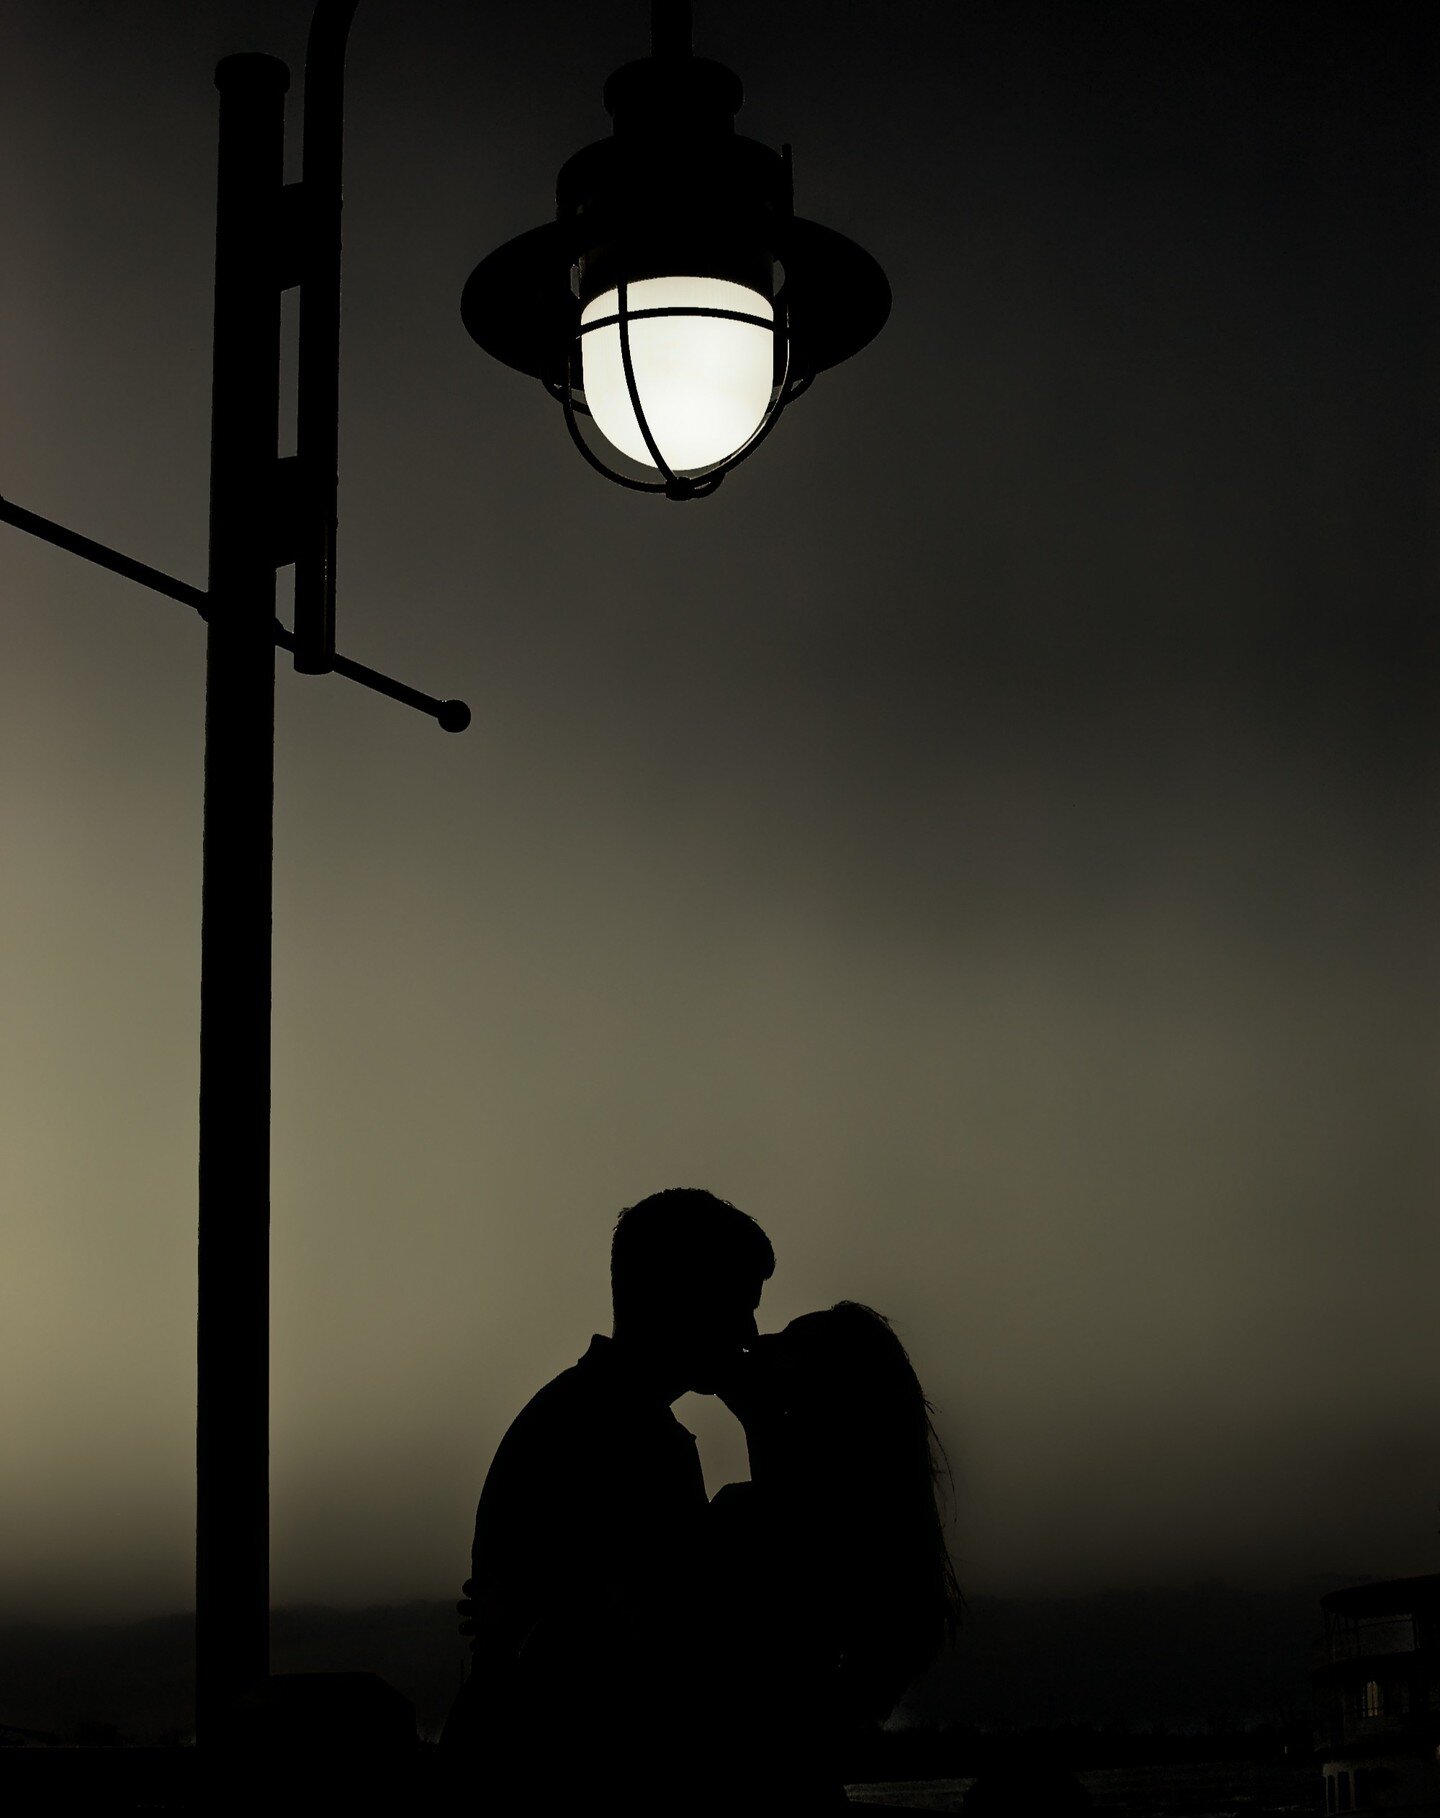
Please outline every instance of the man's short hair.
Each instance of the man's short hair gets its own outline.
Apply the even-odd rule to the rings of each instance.
[[[703,1189],[671,1188],[653,1194],[620,1212],[614,1231],[611,1253],[612,1300],[617,1318],[644,1312],[670,1300],[676,1286],[721,1275],[767,1281],[775,1270],[773,1246],[758,1222],[732,1204]]]

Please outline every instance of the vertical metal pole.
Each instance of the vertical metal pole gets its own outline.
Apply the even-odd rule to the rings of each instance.
[[[652,0],[651,15],[652,57],[659,59],[688,58],[692,55],[692,28],[690,0]]]
[[[268,1670],[269,1136],[274,703],[275,505],[279,391],[280,286],[279,233],[286,65],[266,56],[242,55],[221,61],[214,344],[203,866],[197,1363],[197,1739],[205,1746],[223,1736],[236,1699],[263,1686]]]
[[[294,664],[299,673],[327,673],[333,669],[335,653],[335,581],[338,490],[338,434],[344,65],[347,39],[357,0],[318,0],[307,40],[304,101],[303,178],[304,231],[299,252],[300,299],[298,361],[297,457],[306,507],[297,526],[295,556]]]

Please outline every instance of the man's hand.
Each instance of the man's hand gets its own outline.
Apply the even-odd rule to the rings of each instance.
[[[752,1478],[757,1475],[757,1464],[762,1471],[781,1446],[787,1385],[785,1376],[783,1339],[772,1335],[760,1337],[748,1352],[738,1354],[734,1366],[715,1390],[719,1398],[740,1421],[746,1435]]]
[[[754,1352],[737,1352],[724,1374],[716,1383],[715,1392],[718,1398],[737,1418],[747,1430],[757,1418],[763,1418],[767,1403],[766,1386],[763,1375],[756,1365]]]

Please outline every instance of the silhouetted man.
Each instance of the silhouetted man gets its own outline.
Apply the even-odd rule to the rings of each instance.
[[[755,1312],[775,1260],[769,1240],[751,1217],[704,1190],[671,1188],[622,1211],[612,1242],[613,1337],[596,1336],[580,1361],[540,1390],[513,1421],[493,1459],[478,1506],[465,1632],[473,1632],[474,1670],[446,1728],[445,1743],[471,1750],[477,1786],[503,1810],[528,1811],[622,1796],[630,1809],[677,1807],[673,1775],[693,1776],[707,1693],[703,1641],[694,1628],[706,1495],[694,1437],[674,1418],[670,1404],[686,1391],[713,1393],[725,1387],[756,1333]]]

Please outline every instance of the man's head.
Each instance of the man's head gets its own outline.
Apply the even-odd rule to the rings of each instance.
[[[755,1314],[764,1282],[773,1274],[775,1259],[771,1243],[756,1221],[726,1201],[700,1189],[673,1188],[652,1195],[621,1212],[614,1231],[611,1259],[615,1338],[645,1351],[677,1393],[687,1389],[711,1394],[729,1376],[741,1352],[755,1339]]]

